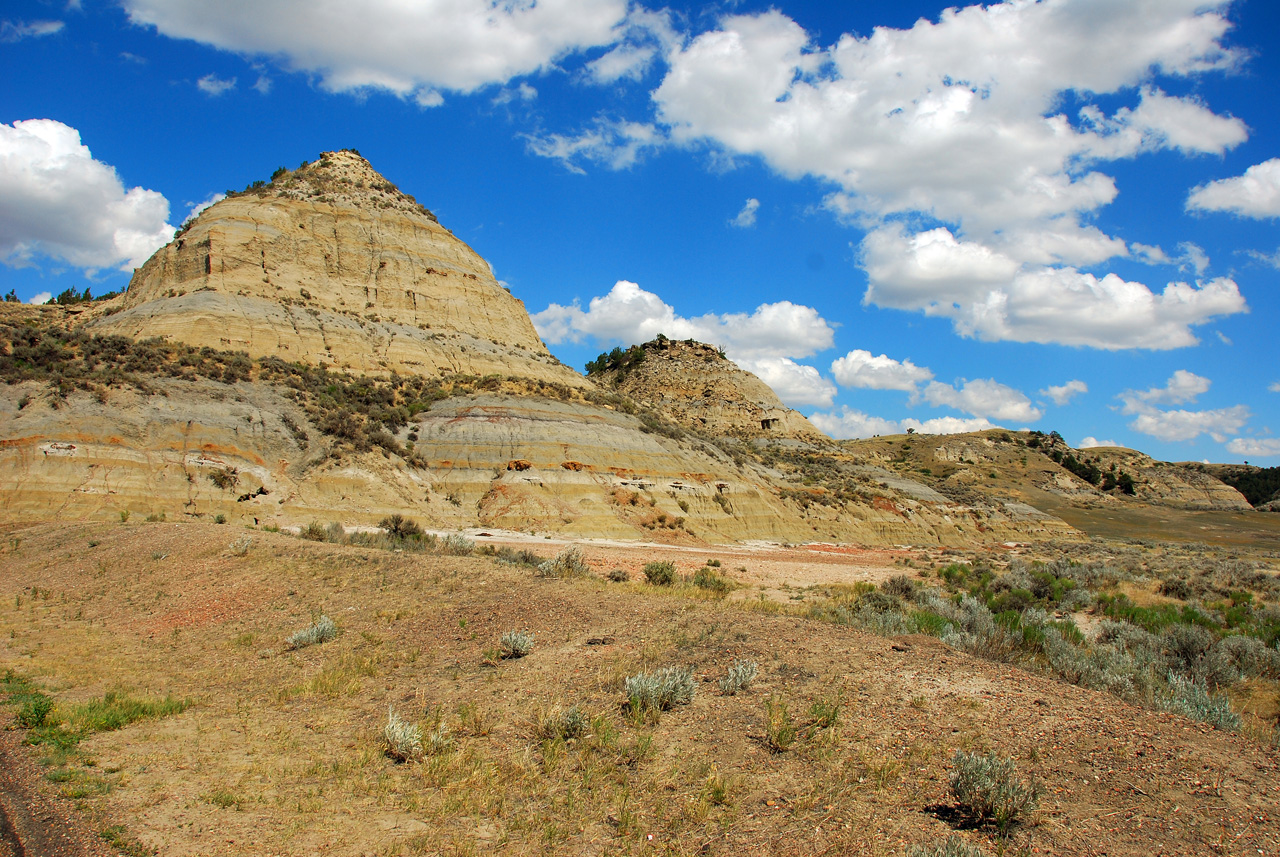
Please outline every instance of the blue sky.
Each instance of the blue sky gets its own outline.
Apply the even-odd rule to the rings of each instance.
[[[602,350],[665,335],[716,342],[834,437],[1001,426],[1060,431],[1071,444],[1118,443],[1164,458],[1280,464],[1280,370],[1276,340],[1280,271],[1280,13],[1269,0],[1206,4],[1201,0],[1046,0],[952,9],[940,3],[641,5],[618,0],[544,0],[493,5],[473,0],[222,0],[8,0],[0,17],[0,289],[28,300],[69,289],[115,290],[197,205],[330,149],[355,148],[485,257],[530,312],[553,353],[578,368]]]

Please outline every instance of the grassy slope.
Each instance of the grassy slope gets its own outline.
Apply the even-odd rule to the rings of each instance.
[[[1033,823],[1012,835],[1013,853],[1140,855],[1280,852],[1276,755],[1247,739],[955,652],[929,637],[888,639],[742,604],[694,600],[632,584],[549,580],[485,559],[411,555],[303,542],[259,532],[244,557],[229,548],[238,532],[209,524],[10,526],[0,560],[0,666],[34,676],[66,707],[118,690],[140,697],[191,697],[197,703],[185,713],[86,738],[76,771],[103,784],[79,803],[97,827],[125,824],[128,835],[165,853],[510,853],[902,853],[904,843],[927,843],[949,835],[948,761],[955,750],[997,749],[1044,785],[1045,797]],[[690,666],[699,682],[694,702],[665,713],[656,724],[635,723],[622,712],[621,679],[643,669],[675,664]],[[407,719],[448,726],[453,748],[416,764],[397,765],[382,754],[381,731],[389,705]],[[822,699],[843,699],[840,722],[775,755],[764,746],[766,701],[784,700],[797,723]],[[535,734],[538,715],[577,704],[594,717],[592,732],[571,742],[540,741]],[[337,619],[342,634],[332,642],[290,653],[283,640],[322,612]],[[740,657],[759,661],[762,674],[744,695],[720,696],[713,681]],[[537,645],[527,658],[488,665],[484,655],[512,628],[532,631]],[[998,843],[989,829],[963,833],[993,854]]]

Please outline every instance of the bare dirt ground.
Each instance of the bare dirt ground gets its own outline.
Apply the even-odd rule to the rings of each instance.
[[[486,558],[424,556],[312,543],[259,531],[243,557],[229,547],[243,533],[224,526],[156,523],[9,526],[0,533],[0,666],[33,678],[65,707],[118,691],[146,700],[172,694],[195,702],[184,713],[90,736],[70,765],[40,769],[41,749],[24,747],[23,782],[72,812],[76,834],[88,842],[110,827],[131,853],[295,855],[330,854],[895,854],[957,833],[989,854],[1153,855],[1280,854],[1278,753],[1247,738],[951,650],[930,637],[886,638],[781,613],[777,600],[717,600],[594,579],[548,580]],[[688,570],[717,557],[730,577],[758,587],[901,573],[895,552],[709,550],[587,544],[583,549],[598,573],[664,558]],[[1039,809],[1006,838],[958,818],[946,784],[955,750],[995,750],[1044,789]],[[692,667],[699,686],[693,701],[646,723],[624,714],[623,678],[670,664]],[[397,765],[382,752],[387,707],[430,730],[443,725],[440,751],[418,762]],[[593,718],[590,731],[569,741],[540,740],[538,722],[574,704]],[[785,753],[766,747],[766,702],[785,703],[801,734]],[[335,618],[341,634],[332,642],[291,652],[284,640],[322,613]],[[739,658],[758,661],[761,676],[742,695],[724,696],[715,682]],[[535,650],[519,660],[494,660],[499,635],[515,628],[534,634]],[[840,701],[839,722],[831,729],[805,728],[814,702]]]

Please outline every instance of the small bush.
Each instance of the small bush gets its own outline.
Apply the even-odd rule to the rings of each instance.
[[[443,539],[440,543],[441,552],[447,555],[460,556],[469,556],[475,552],[476,547],[475,542],[460,534],[450,534]]]
[[[691,701],[696,691],[691,668],[669,667],[649,673],[642,673],[626,678],[624,686],[629,708],[635,713],[655,712],[669,709],[675,705],[687,704]]]
[[[915,586],[910,578],[905,575],[895,575],[883,583],[880,588],[882,592],[900,599],[909,600],[913,598],[915,591]]]
[[[980,754],[957,751],[953,759],[954,769],[950,776],[951,793],[962,809],[976,820],[993,822],[1002,833],[1037,806],[1039,797],[1039,787],[1033,783],[1024,785],[1017,777],[1016,767],[1012,759],[999,757],[994,753]]]
[[[504,659],[517,659],[530,654],[534,646],[534,636],[526,631],[507,631],[502,634],[500,641],[500,657]]]
[[[388,721],[384,729],[384,738],[386,745],[386,754],[397,761],[404,762],[420,758],[424,752],[420,726],[401,719],[390,706],[388,712]]]
[[[216,487],[222,490],[230,490],[234,488],[238,481],[238,471],[234,468],[226,467],[212,471],[208,474],[208,478]]]
[[[785,752],[795,742],[797,735],[797,730],[789,714],[787,705],[785,701],[775,696],[771,696],[766,702],[766,728],[765,743],[769,750],[774,753]]]
[[[340,522],[334,521],[329,523],[325,529],[326,540],[331,543],[338,544],[342,544],[346,543],[347,537],[344,526]]]
[[[729,580],[716,572],[713,568],[704,566],[696,571],[692,579],[692,583],[699,588],[722,595],[728,593],[733,587]]]
[[[577,546],[569,546],[559,552],[554,559],[540,563],[538,567],[538,575],[547,578],[563,578],[582,577],[590,575],[590,567],[583,558],[581,551]]]
[[[661,586],[669,586],[675,583],[678,578],[674,564],[668,561],[654,561],[646,564],[642,570],[649,584]]]
[[[319,620],[307,628],[297,631],[288,638],[288,644],[290,648],[296,650],[312,645],[321,644],[336,638],[337,634],[337,627],[333,620],[323,614]]]
[[[48,715],[54,707],[54,700],[43,693],[37,691],[26,696],[16,716],[18,725],[24,728],[31,729],[43,726]]]
[[[625,570],[620,568],[616,568],[608,572],[607,579],[612,582],[628,582],[630,579],[630,574]]]
[[[299,533],[300,538],[318,542],[325,542],[327,538],[326,528],[317,521],[313,521],[301,529]]]
[[[758,664],[754,661],[740,660],[728,668],[728,672],[725,678],[721,679],[718,683],[720,690],[727,695],[735,695],[746,688],[756,677],[758,673]]]
[[[424,531],[421,526],[415,521],[400,514],[393,514],[382,519],[377,525],[389,535],[398,539],[407,539],[422,536]]]
[[[228,550],[232,555],[241,557],[246,556],[253,542],[253,537],[247,534],[240,536],[228,546]]]

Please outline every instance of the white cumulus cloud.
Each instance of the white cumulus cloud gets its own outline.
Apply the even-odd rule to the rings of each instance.
[[[1212,383],[1209,379],[1186,370],[1176,370],[1163,387],[1153,388],[1144,391],[1126,390],[1118,395],[1124,404],[1123,412],[1127,414],[1142,413],[1152,410],[1156,405],[1167,404],[1185,404],[1193,401],[1210,389]]]
[[[1280,393],[1280,381],[1279,381],[1272,384],[1268,387],[1269,391],[1274,392]]]
[[[1049,398],[1058,406],[1066,405],[1074,396],[1088,392],[1088,385],[1082,380],[1072,380],[1063,385],[1051,386],[1041,390],[1040,394]]]
[[[1114,447],[1121,447],[1123,445],[1113,440],[1100,440],[1092,436],[1086,436],[1080,442],[1077,448],[1084,449]]]
[[[1225,442],[1228,436],[1239,432],[1251,415],[1249,408],[1243,404],[1227,408],[1199,411],[1176,410],[1147,412],[1138,415],[1128,426],[1132,429],[1165,441],[1186,441],[1193,440],[1203,434],[1208,434],[1217,442]]]
[[[837,383],[844,387],[915,392],[919,384],[931,380],[935,375],[927,368],[917,366],[909,360],[898,361],[883,354],[875,357],[867,350],[855,349],[832,363],[831,372]]]
[[[37,305],[41,305],[49,302],[53,297],[51,292],[43,291],[32,296],[27,302],[28,304]]]
[[[759,200],[755,198],[748,198],[743,207],[734,218],[729,221],[731,225],[741,228],[748,228],[756,225],[757,214],[760,204]]]
[[[863,302],[953,319],[958,332],[986,340],[1053,342],[1111,350],[1128,348],[1165,349],[1194,345],[1199,341],[1190,329],[1213,318],[1248,311],[1245,301],[1233,279],[1220,278],[1193,285],[1181,282],[1170,283],[1160,293],[1110,273],[1102,277],[1067,266],[1023,266],[1007,255],[979,243],[958,240],[945,226],[909,236],[896,224],[871,230],[862,242],[862,261],[870,282]]]
[[[487,0],[369,0],[359,3],[301,0],[227,0],[214,4],[199,0],[122,0],[132,23],[153,27],[168,37],[192,40],[242,54],[278,58],[289,69],[316,75],[328,90],[341,92],[380,88],[406,97],[445,90],[468,92],[552,67],[562,56],[616,43],[628,12],[627,0],[548,0],[496,4]]]
[[[173,227],[167,223],[170,205],[162,194],[139,187],[126,189],[112,166],[95,160],[75,129],[55,120],[35,119],[0,125],[0,259],[11,265],[26,265],[43,256],[88,269],[119,267],[125,270],[139,266],[157,249],[172,239]]]
[[[911,429],[923,434],[952,434],[978,431],[997,427],[985,418],[964,418],[952,416],[944,416],[922,421],[912,418],[899,421],[870,415],[843,405],[839,411],[832,413],[815,413],[808,418],[815,426],[834,438],[841,439],[867,438],[879,435],[901,434]]]
[[[576,135],[563,135],[555,133],[526,136],[528,147],[533,154],[561,161],[572,173],[584,174],[585,170],[577,164],[578,160],[587,160],[615,169],[624,169],[632,166],[648,152],[660,147],[664,142],[661,131],[651,124],[602,118],[598,118],[592,127]]]
[[[1137,415],[1129,424],[1129,428],[1165,441],[1189,441],[1206,433],[1219,442],[1225,442],[1229,435],[1238,433],[1251,416],[1249,408],[1243,405],[1201,411],[1160,409],[1159,405],[1184,404],[1193,402],[1210,389],[1212,381],[1187,370],[1176,370],[1163,387],[1156,387],[1145,390],[1126,390],[1116,396],[1122,401],[1121,413]]]
[[[235,88],[237,83],[237,78],[224,79],[220,78],[215,74],[209,73],[198,79],[196,83],[197,88],[209,96],[216,97],[221,95]]]
[[[1189,195],[1186,206],[1189,211],[1225,211],[1252,218],[1271,218],[1280,217],[1280,158],[1274,158],[1250,167],[1240,176],[1214,181],[1196,188]]]
[[[727,156],[758,156],[786,177],[815,176],[839,188],[827,198],[830,209],[870,230],[862,249],[870,281],[865,302],[950,317],[963,335],[1117,348],[1169,348],[1196,343],[1190,327],[1246,308],[1235,284],[1226,279],[1195,286],[1175,282],[1158,293],[1144,285],[1080,270],[1131,253],[1125,241],[1102,232],[1089,220],[1120,191],[1099,165],[1145,152],[1220,153],[1246,140],[1247,127],[1235,117],[1220,115],[1195,98],[1168,95],[1152,82],[1157,75],[1186,77],[1235,66],[1242,57],[1221,42],[1230,25],[1220,7],[1193,0],[1149,0],[1104,4],[1081,0],[1049,0],[951,8],[906,30],[880,27],[867,36],[844,35],[832,46],[815,45],[802,27],[779,11],[732,16],[669,54],[670,69],[652,98],[674,142],[706,142]],[[945,224],[914,233],[891,218],[913,214]],[[1108,114],[1096,102],[1099,96],[1115,96],[1123,103]],[[1072,116],[1061,105],[1084,102]]]
[[[577,303],[569,306],[554,304],[531,316],[540,336],[549,343],[578,342],[589,336],[603,343],[634,344],[651,340],[661,333],[673,339],[693,339],[723,346],[732,359],[752,360],[769,357],[803,358],[830,347],[834,336],[834,329],[815,309],[787,301],[761,305],[752,313],[707,314],[690,318],[681,316],[656,294],[622,279],[606,295],[592,298],[585,311]]]
[[[1280,456],[1280,439],[1274,438],[1235,438],[1226,445],[1227,450],[1236,455],[1260,458]]]
[[[832,405],[837,390],[834,384],[822,376],[815,367],[801,364],[784,357],[763,357],[754,359],[735,358],[734,362],[741,368],[756,375],[770,387],[784,403],[793,407],[805,405],[828,407]]]
[[[927,385],[922,392],[923,398],[932,405],[953,407],[977,416],[1007,421],[1030,422],[1040,418],[1044,413],[1034,406],[1026,395],[1015,389],[991,379],[962,380],[960,388],[935,381]]]

